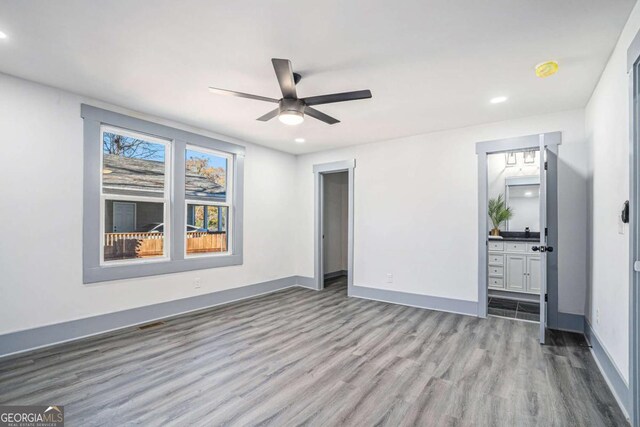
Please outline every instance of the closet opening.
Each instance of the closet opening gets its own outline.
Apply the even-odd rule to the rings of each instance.
[[[322,246],[323,253],[322,257],[323,263],[323,288],[347,292],[348,264],[348,172],[326,173],[322,175]]]

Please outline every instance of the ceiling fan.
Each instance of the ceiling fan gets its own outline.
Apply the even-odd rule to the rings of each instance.
[[[286,59],[273,58],[272,63],[283,95],[282,99],[277,99],[217,88],[209,87],[209,91],[216,94],[246,98],[268,102],[277,103],[279,107],[256,119],[265,122],[277,116],[282,123],[289,125],[296,125],[303,122],[305,114],[330,125],[340,123],[338,120],[317,110],[311,106],[370,98],[372,97],[370,90],[364,90],[332,94],[302,98],[298,98],[296,91],[296,85],[301,79],[300,74],[293,72],[291,62]]]

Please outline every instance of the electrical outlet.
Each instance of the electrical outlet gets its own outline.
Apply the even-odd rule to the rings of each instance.
[[[197,289],[201,288],[201,280],[198,276],[196,279],[195,277],[193,284],[194,282],[194,288]]]
[[[387,276],[387,283],[393,283],[393,274],[388,273]]]
[[[599,308],[596,308],[596,324],[599,324],[599,318],[600,320],[599,312]]]

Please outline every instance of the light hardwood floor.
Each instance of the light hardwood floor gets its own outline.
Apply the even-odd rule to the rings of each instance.
[[[497,318],[482,319],[346,297],[344,282],[335,283],[321,292],[295,288],[171,319],[161,326],[145,330],[133,328],[0,361],[0,404],[64,404],[67,425],[263,425],[286,426],[292,425],[489,426],[619,426],[627,424],[597,368],[581,336],[565,333],[550,333],[550,345],[540,346],[537,342],[537,324]]]

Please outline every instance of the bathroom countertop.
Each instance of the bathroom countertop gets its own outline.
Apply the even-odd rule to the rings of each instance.
[[[489,240],[504,241],[513,241],[536,242],[540,241],[540,232],[531,232],[529,237],[525,237],[525,232],[506,231],[502,231],[500,237],[489,236]]]
[[[490,240],[503,241],[515,241],[534,242],[538,242],[540,241],[539,237],[531,237],[527,238],[523,237],[512,237],[492,238],[490,236]]]

